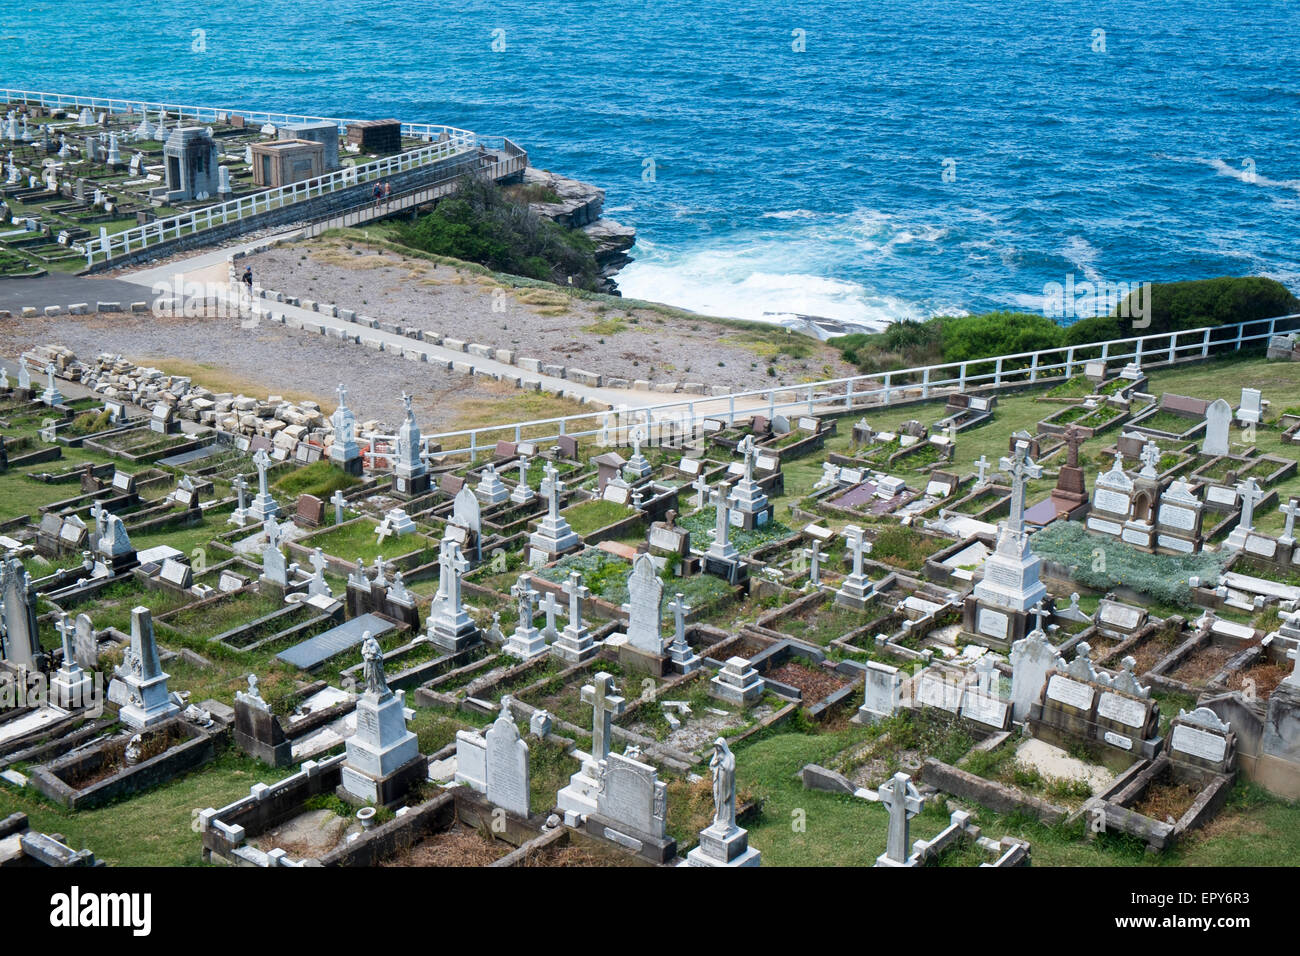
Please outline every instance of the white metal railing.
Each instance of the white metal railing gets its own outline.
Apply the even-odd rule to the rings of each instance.
[[[364,164],[344,167],[331,173],[279,187],[272,188],[161,219],[112,234],[89,239],[80,244],[88,266],[145,248],[150,245],[181,237],[297,203],[357,185],[382,179],[403,171],[432,164],[465,152],[467,147],[448,141],[397,154]]]
[[[34,102],[44,107],[88,109],[113,113],[140,112],[144,110],[173,113],[180,117],[189,116],[199,121],[218,122],[222,116],[241,115],[246,121],[259,125],[271,124],[277,126],[296,123],[315,122],[333,122],[343,131],[348,125],[362,120],[272,112],[225,107],[207,107],[110,97],[102,97],[0,88],[0,97],[9,102]],[[473,132],[446,125],[401,122],[402,135],[428,140],[437,139],[445,134],[448,138],[466,140],[473,144],[478,140]]]
[[[352,226],[426,203],[449,193],[454,187],[454,183],[466,174],[466,170],[458,168],[435,180],[398,194],[380,203],[370,200],[314,218],[303,229],[303,237],[316,237],[328,229]],[[519,153],[494,162],[472,172],[496,181],[523,170],[527,165],[527,153],[519,150]]]
[[[1235,350],[1300,326],[1300,313],[1266,319],[1069,346],[786,386],[737,392],[719,396],[700,396],[663,403],[437,433],[424,437],[443,445],[456,444],[440,453],[444,460],[466,455],[473,461],[498,440],[545,442],[564,436],[576,438],[595,437],[603,444],[627,445],[632,428],[643,428],[650,443],[670,429],[680,432],[700,430],[706,417],[735,424],[738,410],[751,414],[765,409],[769,418],[779,412],[807,414],[886,406],[897,397],[925,399],[947,392],[963,392],[974,388],[997,389],[1068,377],[1091,361],[1159,366],[1209,356],[1212,349]]]

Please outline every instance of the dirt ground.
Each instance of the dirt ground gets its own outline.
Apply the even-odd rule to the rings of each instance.
[[[691,381],[743,390],[854,374],[854,370],[834,350],[814,341],[804,358],[777,357],[782,329],[764,335],[697,317],[572,298],[554,290],[505,288],[488,276],[360,245],[332,237],[301,244],[281,245],[247,259],[261,287],[346,308],[359,313],[467,341],[517,350],[521,355],[608,376],[655,381]],[[768,375],[768,364],[775,365],[776,376]]]

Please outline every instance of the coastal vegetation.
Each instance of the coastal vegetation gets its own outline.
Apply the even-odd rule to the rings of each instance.
[[[509,191],[487,180],[469,176],[462,179],[455,193],[439,202],[433,211],[409,223],[399,224],[394,233],[399,244],[421,251],[481,264],[493,270],[585,289],[596,289],[601,276],[592,241],[579,231],[570,230],[539,215],[528,206],[529,194]]]
[[[1001,311],[965,316],[938,316],[923,321],[905,320],[891,324],[881,332],[846,335],[829,340],[863,374],[1089,343],[1271,317],[1300,312],[1300,300],[1278,281],[1262,277],[1225,277],[1151,285],[1149,303],[1140,303],[1149,310],[1149,324],[1137,327],[1129,316],[1137,312],[1133,298],[1107,315],[1085,318],[1065,326],[1041,314]]]

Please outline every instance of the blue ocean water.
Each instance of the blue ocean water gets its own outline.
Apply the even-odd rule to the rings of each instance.
[[[381,0],[229,0],[209,5],[116,0],[4,0],[0,8],[0,84],[11,87],[342,115],[442,122],[517,140],[538,165],[605,186],[608,215],[638,228],[637,261],[618,277],[624,293],[717,313],[757,318],[810,313],[866,324],[945,311],[1041,306],[1045,284],[1068,281],[1162,281],[1230,274],[1268,274],[1300,291],[1300,153],[1295,147],[1300,101],[1300,4],[1251,0],[1158,0],[1064,3],[1030,0],[998,2],[695,0],[467,0],[458,4]],[[192,52],[199,29],[207,50]]]

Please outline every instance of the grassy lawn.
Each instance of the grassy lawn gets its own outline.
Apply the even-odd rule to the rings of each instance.
[[[217,808],[246,795],[254,783],[274,783],[293,772],[289,768],[273,768],[230,750],[219,756],[214,763],[124,801],[94,809],[73,812],[54,805],[30,789],[19,792],[0,784],[0,819],[15,811],[27,813],[34,828],[47,833],[61,833],[74,849],[88,848],[109,865],[136,866],[200,865],[201,838],[196,831],[197,811],[210,807]]]
[[[390,558],[415,551],[432,552],[434,548],[432,542],[423,534],[388,535],[380,543],[376,531],[380,524],[364,517],[303,538],[300,543],[309,548],[321,548],[324,553],[349,561],[363,560],[371,563],[383,554]]]
[[[561,513],[575,532],[581,536],[585,536],[627,517],[634,513],[630,507],[613,502],[598,499],[582,503],[569,508]]]

